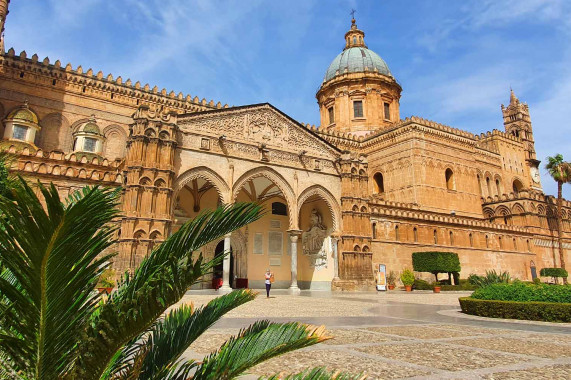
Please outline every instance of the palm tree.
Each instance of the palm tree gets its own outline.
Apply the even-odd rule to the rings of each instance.
[[[107,253],[113,243],[114,228],[112,221],[118,217],[117,204],[119,190],[86,187],[62,203],[55,186],[45,187],[38,183],[41,200],[27,183],[22,181],[11,190],[11,199],[0,196],[0,207],[4,215],[0,220],[0,287],[0,379],[114,379],[229,379],[237,376],[258,363],[289,351],[315,344],[327,339],[323,328],[296,323],[283,324],[260,321],[242,330],[202,361],[185,361],[180,358],[190,344],[227,312],[253,299],[256,294],[248,290],[236,291],[213,300],[201,308],[186,306],[173,310],[161,319],[168,307],[179,301],[188,289],[217,264],[218,260],[206,261],[198,251],[205,244],[260,218],[263,212],[258,204],[240,203],[204,212],[184,225],[151,253],[130,276],[125,273],[117,290],[103,301],[94,289],[100,275],[110,264],[111,255]],[[297,379],[314,378],[350,378],[319,370],[292,376]]]
[[[565,269],[565,260],[562,242],[562,220],[561,216],[562,206],[562,187],[564,183],[571,183],[571,164],[563,160],[562,154],[558,154],[553,157],[547,157],[548,163],[546,164],[546,168],[553,179],[557,182],[558,188],[556,217],[558,234],[558,240],[560,263],[561,268]],[[567,283],[567,279],[565,277],[563,282]]]

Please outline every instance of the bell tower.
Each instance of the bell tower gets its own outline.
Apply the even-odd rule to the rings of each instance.
[[[522,140],[524,146],[526,162],[529,168],[532,186],[541,190],[539,168],[540,161],[536,157],[531,119],[528,105],[519,101],[513,90],[510,90],[510,102],[508,106],[501,105],[505,130],[509,134],[518,137]]]

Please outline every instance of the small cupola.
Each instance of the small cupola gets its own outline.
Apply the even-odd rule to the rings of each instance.
[[[37,132],[39,132],[41,128],[39,124],[37,115],[29,109],[27,100],[23,105],[11,111],[4,121],[5,126],[4,135],[4,139],[21,141],[33,145],[34,143]]]
[[[73,148],[74,152],[84,152],[88,153],[101,154],[105,138],[103,134],[101,134],[100,129],[95,120],[95,115],[92,115],[88,121],[80,125],[78,129],[73,133],[74,141],[74,146]]]
[[[353,17],[351,27],[349,31],[345,35],[345,39],[346,43],[345,50],[353,47],[361,47],[368,48],[365,44],[364,39],[365,33],[357,28],[356,21]]]

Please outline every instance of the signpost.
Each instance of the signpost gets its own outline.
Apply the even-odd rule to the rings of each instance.
[[[382,264],[379,264],[379,268],[376,274],[376,287],[378,291],[386,291],[387,289],[386,274],[386,265]]]

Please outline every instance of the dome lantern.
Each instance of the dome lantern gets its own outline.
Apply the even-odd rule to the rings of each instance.
[[[353,17],[351,27],[349,31],[345,35],[345,39],[346,43],[345,50],[349,48],[356,47],[361,47],[368,48],[365,44],[364,39],[365,33],[357,28],[356,21]]]

